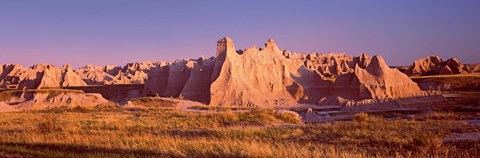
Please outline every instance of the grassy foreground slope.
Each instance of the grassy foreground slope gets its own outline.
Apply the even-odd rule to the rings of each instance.
[[[478,157],[480,148],[477,142],[450,143],[442,141],[443,137],[451,133],[480,131],[480,126],[456,121],[453,117],[426,117],[419,121],[411,120],[388,120],[375,116],[364,114],[356,115],[353,121],[304,125],[293,115],[289,113],[279,113],[272,110],[258,109],[252,109],[242,112],[233,112],[229,110],[202,112],[181,111],[173,108],[109,108],[96,109],[75,108],[71,109],[59,109],[31,112],[0,113],[0,157],[7,157],[405,157],[423,157],[427,156],[450,157]],[[444,114],[435,114],[440,116]]]

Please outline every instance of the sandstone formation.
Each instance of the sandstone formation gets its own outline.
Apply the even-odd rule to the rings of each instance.
[[[372,58],[363,53],[360,57],[355,57],[349,56],[344,53],[337,54],[333,53],[326,54],[312,53],[311,54],[307,54],[305,59],[303,59],[305,63],[304,64],[306,68],[317,71],[321,74],[328,77],[332,76],[336,76],[344,74],[353,72],[353,71],[357,63],[360,67],[366,67],[369,63]],[[299,59],[298,57],[297,55],[297,59]],[[302,57],[299,58],[302,59]]]
[[[38,64],[33,66],[29,68],[24,68],[20,65],[16,64],[8,64],[4,65],[1,65],[0,82],[0,88],[6,88],[10,85],[16,89],[34,89],[46,87],[59,87],[80,86],[84,86],[86,85],[73,70],[70,65],[66,65],[61,69],[50,64]]]
[[[186,99],[200,101],[210,105],[233,106],[260,106],[265,107],[289,105],[294,105],[300,103],[318,103],[324,97],[339,96],[352,101],[397,99],[429,95],[421,91],[416,84],[409,79],[406,75],[395,69],[391,69],[380,56],[370,57],[363,53],[360,57],[353,57],[342,54],[328,53],[330,54],[313,53],[305,55],[280,50],[274,40],[270,39],[262,49],[254,47],[236,51],[232,39],[224,38],[217,42],[217,57],[209,59],[181,60],[171,63],[167,63],[151,68],[144,92],[145,95],[155,95],[169,97],[181,97]]]
[[[362,54],[358,57],[349,56],[344,53],[318,53],[302,54],[280,49],[272,38],[262,48],[253,47],[241,50],[236,50],[233,41],[228,37],[220,39],[217,43],[216,57],[185,60],[177,60],[173,62],[143,62],[129,63],[123,67],[115,66],[96,66],[90,65],[74,70],[67,64],[61,69],[49,64],[36,65],[28,69],[24,69],[16,65],[3,65],[0,70],[2,85],[18,83],[18,89],[32,89],[46,87],[63,87],[74,86],[123,84],[145,84],[141,93],[137,90],[133,93],[128,92],[128,97],[149,96],[176,97],[201,102],[206,104],[224,106],[244,106],[267,107],[296,105],[304,103],[309,104],[355,106],[374,103],[387,102],[397,99],[412,98],[433,95],[422,91],[408,76],[395,69],[390,69],[381,56],[372,57]],[[445,74],[466,71],[465,66],[455,59],[450,59],[444,62],[436,58],[428,58],[426,63],[416,62],[411,71],[425,72],[438,63],[444,63],[444,69],[437,71]],[[71,96],[60,96],[60,103],[64,103],[62,98]],[[39,100],[50,100],[37,96]],[[336,98],[334,103],[331,98]]]
[[[369,99],[373,99],[378,100],[390,98],[407,98],[422,95],[422,92],[415,82],[414,82],[406,75],[395,69],[389,68],[382,57],[375,55],[365,69],[357,65],[353,73],[343,75],[338,77],[334,87],[336,96],[340,96],[345,98],[358,100]]]
[[[477,64],[473,69],[472,71],[475,72],[480,72],[480,64]]]
[[[461,63],[458,59],[454,58],[451,58],[445,61],[443,61],[440,57],[436,56],[430,56],[414,61],[414,63],[404,72],[408,75],[411,76],[416,76],[437,75],[444,75],[457,74],[470,73],[473,71],[466,65]]]
[[[88,65],[75,70],[75,71],[80,77],[82,79],[89,85],[100,85],[123,84],[143,84],[148,77],[148,72],[150,68],[155,66],[155,64],[150,62],[137,62],[135,63],[129,63],[123,67],[108,65],[104,66],[100,66]]]
[[[71,66],[67,64],[68,65],[64,65],[62,69],[62,76],[61,87],[81,86],[85,86],[87,85],[73,70]]]
[[[18,89],[34,89],[46,87],[62,87],[62,86],[66,87],[71,86],[85,86],[86,84],[74,73],[70,65],[64,65],[63,70],[50,64],[37,64],[26,70],[24,74],[20,75],[21,80],[18,85]]]
[[[7,110],[11,111],[24,110],[30,110],[43,109],[55,107],[60,107],[64,106],[69,107],[83,106],[88,107],[96,106],[108,102],[108,100],[104,99],[100,94],[90,93],[84,93],[80,91],[74,91],[52,90],[50,91],[28,92],[24,92],[19,96],[12,98],[5,103],[9,108],[0,108],[0,110]],[[12,103],[16,103],[12,105],[7,105]]]
[[[0,88],[7,88],[7,85],[18,85],[18,84],[22,79],[23,81],[23,75],[21,74],[24,74],[26,70],[26,68],[23,68],[21,65],[17,64],[6,64],[4,65],[0,65]]]

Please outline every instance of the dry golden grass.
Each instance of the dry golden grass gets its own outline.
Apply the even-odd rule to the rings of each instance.
[[[147,107],[176,107],[174,106],[178,103],[175,101],[173,101],[160,98],[152,97],[143,97],[139,98],[134,98],[130,100],[131,102],[132,100],[133,104]]]
[[[437,78],[455,77],[480,77],[480,73],[467,73],[465,74],[460,74],[444,75],[438,75],[422,76],[410,76],[410,78]]]
[[[473,152],[480,149],[479,144],[467,144],[459,145],[442,143],[441,138],[452,132],[457,132],[461,130],[477,131],[480,127],[470,124],[447,120],[408,121],[404,120],[389,121],[379,117],[363,114],[357,115],[355,121],[302,125],[295,116],[287,113],[278,113],[273,110],[261,109],[250,109],[246,112],[237,112],[227,111],[212,113],[199,113],[182,111],[171,108],[119,108],[111,107],[107,108],[87,109],[79,107],[72,109],[65,108],[31,112],[0,113],[0,156],[63,157],[431,157],[479,157],[478,153]]]
[[[469,74],[465,74],[445,75],[423,76],[411,76],[410,78],[414,81],[418,83],[425,81],[432,82],[445,85],[449,85],[450,89],[449,91],[453,91],[451,90],[458,91],[480,91],[480,73],[471,73]]]
[[[16,90],[10,90],[0,91],[0,101],[6,101],[14,97],[18,97],[22,95],[22,93],[46,93],[48,94],[48,98],[51,98],[57,96],[61,94],[68,93],[84,93],[83,91],[79,90],[60,89],[56,88],[51,88],[49,89],[34,89]]]
[[[235,111],[242,110],[247,110],[256,109],[253,107],[241,107],[235,106],[231,107],[223,106],[213,106],[201,105],[197,105],[193,106],[187,108],[189,109],[198,110],[217,111],[226,111],[231,110]]]

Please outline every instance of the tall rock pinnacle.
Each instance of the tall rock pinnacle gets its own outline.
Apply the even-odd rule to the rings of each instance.
[[[225,53],[226,55],[227,51],[231,51],[235,52],[235,47],[233,41],[229,37],[225,37],[217,41],[217,44],[216,57],[222,59],[223,61],[225,57]]]
[[[265,42],[265,49],[270,50],[268,51],[276,52],[281,50],[277,47],[277,46],[275,42],[271,37],[267,42],[266,44]]]

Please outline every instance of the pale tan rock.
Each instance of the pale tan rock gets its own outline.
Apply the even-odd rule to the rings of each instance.
[[[307,55],[305,59],[296,57],[297,59],[304,60],[306,68],[317,71],[324,76],[330,77],[334,77],[339,75],[348,73],[353,72],[353,69],[356,64],[360,65],[364,69],[371,59],[368,55],[363,54],[359,57],[348,56],[344,53],[337,54],[332,52],[331,53],[325,54],[312,53]]]
[[[279,49],[277,45],[273,39],[269,39],[263,48],[253,47],[241,50],[236,50],[232,40],[227,37],[217,41],[217,57],[208,59],[178,60],[174,62],[140,62],[130,63],[121,68],[117,66],[98,66],[88,65],[74,71],[77,75],[72,74],[71,66],[67,65],[61,70],[51,65],[37,65],[23,72],[19,71],[13,74],[24,74],[17,77],[22,79],[21,88],[31,88],[80,85],[85,86],[82,82],[88,84],[145,84],[141,95],[147,96],[177,97],[201,102],[205,104],[225,106],[249,106],[264,107],[289,106],[301,103],[310,104],[314,103],[323,104],[331,103],[346,106],[355,106],[367,104],[374,104],[381,100],[390,100],[426,96],[410,78],[396,69],[391,69],[380,56],[369,57],[365,54],[355,57],[349,56],[344,53],[319,53],[301,54]],[[444,64],[459,66],[459,71],[464,69],[458,60],[452,60]],[[137,91],[127,96],[132,97],[140,96],[141,92]],[[426,64],[419,62],[419,70],[424,70]],[[7,74],[4,67],[0,74]],[[324,98],[335,98],[332,102]],[[31,97],[24,95],[25,100]],[[64,104],[61,98],[58,103]],[[36,98],[42,100],[39,94]],[[433,61],[437,58],[427,59]]]
[[[339,54],[332,53],[324,54],[318,53],[304,54],[292,53],[288,51],[281,51],[272,39],[268,40],[264,48],[253,47],[236,51],[232,40],[227,37],[217,41],[217,57],[211,60],[204,59],[192,60],[183,60],[177,61],[173,64],[167,64],[160,68],[156,65],[150,70],[148,79],[145,86],[144,94],[168,97],[182,97],[186,99],[199,101],[210,105],[233,106],[253,106],[266,107],[290,105],[301,103],[317,103],[322,98],[329,96],[340,96],[349,100],[358,101],[369,99],[377,100],[384,99],[406,98],[423,95],[418,86],[405,75],[397,70],[390,69],[381,57],[377,56],[373,58],[363,54],[359,57],[348,56],[343,53]],[[183,69],[189,73],[179,71]],[[331,74],[329,79],[326,74]]]
[[[335,85],[336,94],[345,98],[357,100],[370,99],[375,99],[377,100],[389,98],[405,98],[417,96],[421,96],[422,92],[416,83],[411,80],[408,76],[402,73],[396,69],[389,68],[381,56],[374,56],[371,61],[365,69],[358,66],[355,67],[355,72],[352,74],[344,77],[348,80],[343,79],[342,82],[337,81]]]
[[[2,72],[0,74],[0,88],[6,88],[8,84],[9,85],[18,85],[18,84],[22,79],[23,81],[24,75],[22,75],[26,72],[27,68],[25,68],[18,64],[4,64],[6,65],[1,65]]]
[[[18,89],[34,89],[46,87],[59,87],[61,86],[62,78],[62,74],[60,69],[50,64],[37,64],[28,69],[24,75],[25,76],[23,80],[19,82]]]
[[[104,67],[103,71],[110,75],[114,76],[114,75],[118,74],[119,71],[122,71],[122,68],[118,66],[114,65],[108,65],[104,66]]]
[[[215,61],[214,59],[209,59],[201,58],[195,61],[192,61],[193,65],[193,67],[190,72],[191,73],[189,78],[182,90],[180,96],[182,96],[186,99],[190,100],[197,101],[204,103],[208,103],[210,100],[210,87],[211,81],[210,81]]]
[[[69,107],[78,107],[76,106],[88,107],[97,106],[104,103],[109,102],[99,94],[93,93],[85,93],[81,92],[62,92],[53,96],[51,93],[34,93],[33,98],[16,106],[16,109],[23,110],[37,110],[55,107],[60,107],[64,106]]]
[[[112,84],[114,76],[111,75],[105,72],[103,67],[91,65],[86,65],[88,66],[85,66],[75,70],[75,71],[81,79],[85,81],[88,85],[103,84]]]
[[[472,72],[470,68],[466,65],[461,63],[458,59],[454,58],[451,58],[445,61],[443,61],[440,57],[436,56],[430,56],[414,61],[414,62],[405,72],[407,75],[412,76],[420,76],[433,75],[450,74],[454,74],[471,73]]]
[[[86,86],[85,82],[75,73],[73,71],[70,65],[66,65],[61,69],[50,64],[37,64],[26,70],[24,74],[20,74],[19,78],[23,78],[18,85],[18,89],[37,89],[46,87],[49,88],[58,87],[81,86]]]
[[[79,86],[85,86],[87,85],[73,70],[71,66],[72,65],[66,64],[68,65],[64,65],[62,69],[62,80],[61,85],[62,87]]]
[[[236,52],[232,41],[228,37],[218,41],[217,48],[217,59],[212,79],[216,77],[217,65],[221,65],[218,77],[215,79],[210,88],[211,93],[210,105],[233,106],[267,106],[293,104],[297,103],[288,91],[287,86],[293,85],[293,81],[290,76],[290,65],[297,64],[296,68],[302,63],[292,63],[285,58],[272,39],[267,42],[264,49],[245,49],[241,55]]]
[[[152,67],[156,66],[154,63],[146,61],[148,62],[140,62],[128,63],[122,68],[118,66],[107,65],[102,67],[98,66],[88,65],[84,67],[80,68],[74,71],[89,85],[100,84],[104,84],[108,85],[113,84],[144,84],[148,77],[148,73]]]

